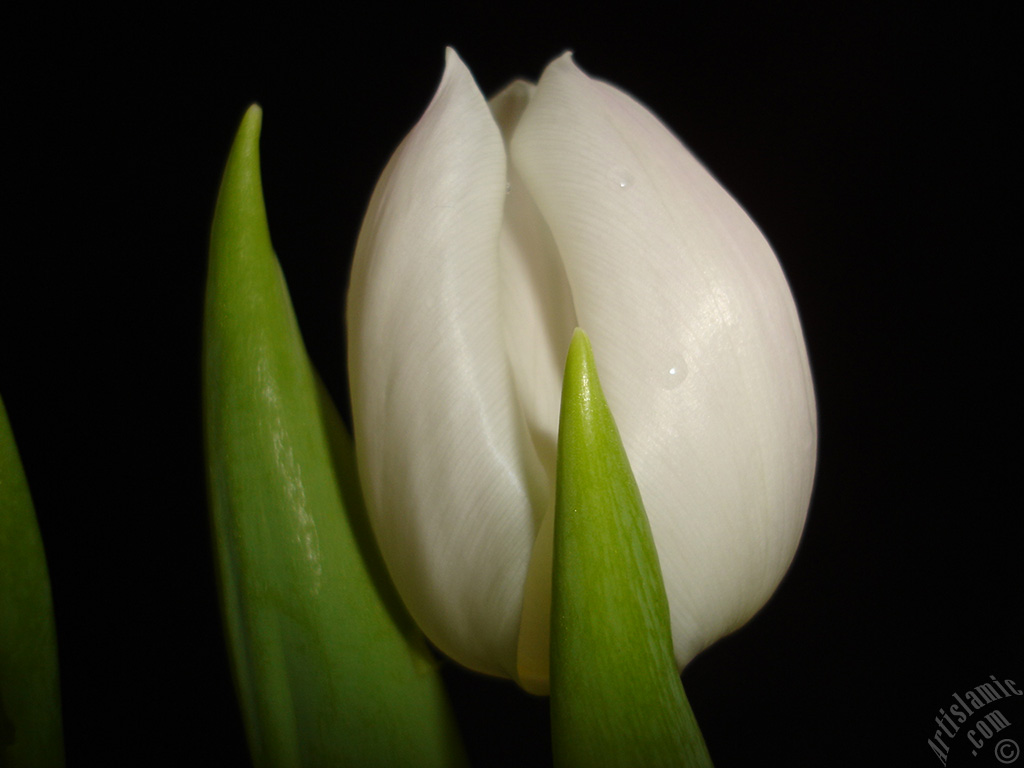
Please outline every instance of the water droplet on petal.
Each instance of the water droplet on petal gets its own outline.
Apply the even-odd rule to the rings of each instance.
[[[622,166],[613,166],[608,173],[608,177],[616,187],[623,189],[630,187],[635,180],[633,175],[629,170]]]
[[[661,377],[661,384],[664,389],[669,390],[678,387],[686,377],[688,369],[684,361],[681,359],[676,361],[665,369]]]
[[[506,195],[510,194],[512,187],[511,183],[507,181],[505,190],[506,194]]]

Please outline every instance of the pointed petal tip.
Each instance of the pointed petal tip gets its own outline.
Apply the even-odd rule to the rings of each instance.
[[[564,70],[576,72],[581,72],[574,59],[574,50],[568,49],[550,62],[546,69],[560,70]]]
[[[453,47],[449,46],[445,50],[445,67],[440,81],[427,111],[433,106],[440,96],[451,88],[460,90],[468,86],[475,90],[478,90],[472,73]]]
[[[445,50],[445,68],[442,83],[456,74],[462,75],[463,74],[470,75],[468,68],[453,46],[447,46]]]
[[[538,81],[537,88],[543,88],[543,83],[547,83],[546,89],[560,89],[555,83],[563,83],[562,87],[575,88],[584,88],[594,81],[575,61],[575,53],[571,50],[566,50],[562,54],[550,61],[544,69]]]

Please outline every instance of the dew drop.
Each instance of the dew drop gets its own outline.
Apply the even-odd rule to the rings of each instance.
[[[608,173],[608,177],[614,185],[621,189],[625,189],[631,186],[635,180],[633,175],[629,170],[622,166],[613,166]]]
[[[511,183],[507,181],[506,185],[505,190],[506,195],[510,194],[512,187]]]
[[[682,383],[688,373],[688,369],[684,361],[680,359],[665,369],[661,376],[661,384],[664,389],[669,390],[676,388]]]

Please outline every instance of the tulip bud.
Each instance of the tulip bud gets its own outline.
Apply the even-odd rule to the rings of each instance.
[[[417,622],[440,649],[469,668],[515,679],[530,691],[546,692],[557,429],[563,365],[575,326],[586,328],[601,366],[602,383],[645,504],[666,587],[676,663],[681,668],[704,647],[746,622],[771,595],[795,554],[809,502],[816,456],[816,418],[812,383],[799,320],[785,277],[768,243],[741,208],[658,119],[622,91],[586,76],[566,54],[549,65],[537,85],[515,82],[487,104],[458,56],[449,49],[444,77],[427,111],[392,157],[372,197],[357,245],[348,301],[349,366],[359,470],[372,524],[395,584]]]

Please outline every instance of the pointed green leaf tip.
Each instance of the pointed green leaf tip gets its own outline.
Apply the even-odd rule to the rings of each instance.
[[[711,761],[681,685],[673,654],[668,605],[658,559],[644,507],[614,420],[602,393],[589,340],[578,328],[572,339],[565,370],[559,426],[553,572],[551,674],[551,714],[555,765],[588,768],[607,766],[711,766]]]
[[[258,150],[261,110],[253,105],[245,115],[228,159],[212,227],[203,339],[204,426],[213,533],[222,606],[235,680],[254,763],[258,766],[436,766],[465,764],[464,756],[443,688],[421,638],[392,589],[367,523],[358,486],[351,441],[308,360],[283,277],[270,242],[261,187]]]
[[[26,479],[3,403],[0,399],[0,765],[11,768],[64,766],[56,639],[49,578],[44,551]]]

